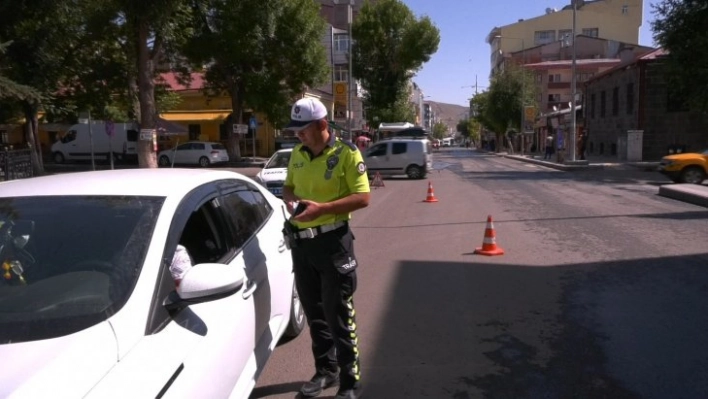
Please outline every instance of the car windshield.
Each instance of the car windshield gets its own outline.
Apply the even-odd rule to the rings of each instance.
[[[49,196],[35,197],[0,198],[0,254],[2,265],[0,287],[0,344],[47,339],[77,332],[107,319],[124,305],[133,289],[139,275],[163,198],[115,196]]]
[[[265,169],[282,168],[287,168],[290,158],[291,154],[290,150],[286,152],[279,152],[273,155],[273,156],[268,162],[265,166]]]

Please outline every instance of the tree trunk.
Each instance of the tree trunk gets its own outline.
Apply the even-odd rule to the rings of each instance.
[[[137,37],[138,61],[138,81],[140,109],[140,126],[141,132],[138,143],[138,159],[139,167],[144,168],[157,168],[156,154],[153,140],[156,140],[156,113],[155,94],[154,71],[155,66],[148,47],[148,39],[149,33],[148,24],[143,17],[139,17],[138,21]],[[146,140],[142,132],[148,130],[154,131],[153,139]]]
[[[33,175],[38,176],[44,174],[43,161],[41,155],[41,149],[38,144],[39,143],[38,134],[38,116],[37,118],[38,106],[35,104],[26,103],[24,106],[25,121],[26,120],[24,129],[25,139],[30,148],[31,163],[33,170]]]
[[[232,123],[241,125],[243,117],[243,106],[242,97],[243,89],[237,84],[231,86],[230,92],[232,107]],[[232,161],[239,162],[241,161],[240,145],[241,134],[229,134],[228,147],[229,156]]]

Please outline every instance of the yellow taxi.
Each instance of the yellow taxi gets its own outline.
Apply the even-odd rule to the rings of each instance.
[[[659,163],[658,171],[668,177],[673,181],[678,183],[701,184],[708,176],[708,149],[701,152],[676,154],[663,157]]]

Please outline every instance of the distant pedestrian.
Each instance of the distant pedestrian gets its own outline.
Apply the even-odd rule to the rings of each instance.
[[[549,134],[546,138],[544,160],[550,160],[553,154],[553,136]]]

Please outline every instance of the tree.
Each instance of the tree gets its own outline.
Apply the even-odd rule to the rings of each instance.
[[[82,26],[79,22],[81,13],[76,11],[79,2],[75,0],[37,0],[32,2],[20,1],[7,1],[0,3],[0,38],[12,38],[12,42],[6,46],[2,61],[5,83],[28,94],[27,90],[32,90],[32,95],[15,97],[25,119],[24,138],[31,150],[31,160],[35,174],[43,174],[43,166],[38,134],[38,113],[41,109],[50,111],[55,105],[52,100],[63,88],[61,83],[75,59],[69,56],[82,47],[79,38]]]
[[[471,140],[473,142],[479,141],[481,124],[473,117],[468,118],[459,120],[456,127],[458,132],[464,137]]]
[[[502,138],[513,129],[518,133],[521,129],[523,105],[536,106],[536,94],[537,90],[534,84],[532,75],[520,67],[509,65],[504,70],[493,77],[488,91],[477,95],[472,101],[474,106],[478,107],[478,120],[490,130],[496,133],[498,143],[503,142]]]
[[[10,79],[3,76],[2,73],[3,68],[2,57],[7,47],[11,42],[3,43],[0,39],[0,100],[32,100],[36,101],[39,100],[39,93],[31,87],[16,83]]]
[[[432,133],[434,138],[441,139],[447,136],[448,129],[447,125],[442,122],[438,122],[433,125]]]
[[[196,16],[197,35],[189,42],[185,51],[189,58],[198,65],[207,65],[206,70],[207,91],[213,94],[227,92],[231,98],[233,123],[244,123],[244,106],[263,112],[276,126],[283,121],[283,115],[289,116],[289,105],[295,95],[303,92],[307,86],[315,86],[324,82],[329,72],[325,50],[321,43],[325,30],[325,24],[319,13],[319,5],[311,0],[211,0]],[[237,135],[229,134],[229,153],[240,160],[239,139]]]
[[[655,40],[669,52],[665,65],[670,88],[694,107],[700,110],[708,111],[708,93],[705,89],[708,85],[708,54],[704,50],[708,44],[708,8],[705,1],[685,0],[664,0],[653,6],[656,14],[656,20],[651,24]]]
[[[428,16],[417,19],[409,8],[400,0],[382,0],[375,2],[366,2],[351,27],[354,44],[352,50],[352,64],[354,77],[360,80],[365,93],[364,100],[368,122],[371,126],[376,117],[385,122],[395,122],[400,120],[382,119],[393,104],[399,104],[403,100],[408,101],[407,93],[409,81],[422,66],[437,50],[440,40],[440,33]]]

